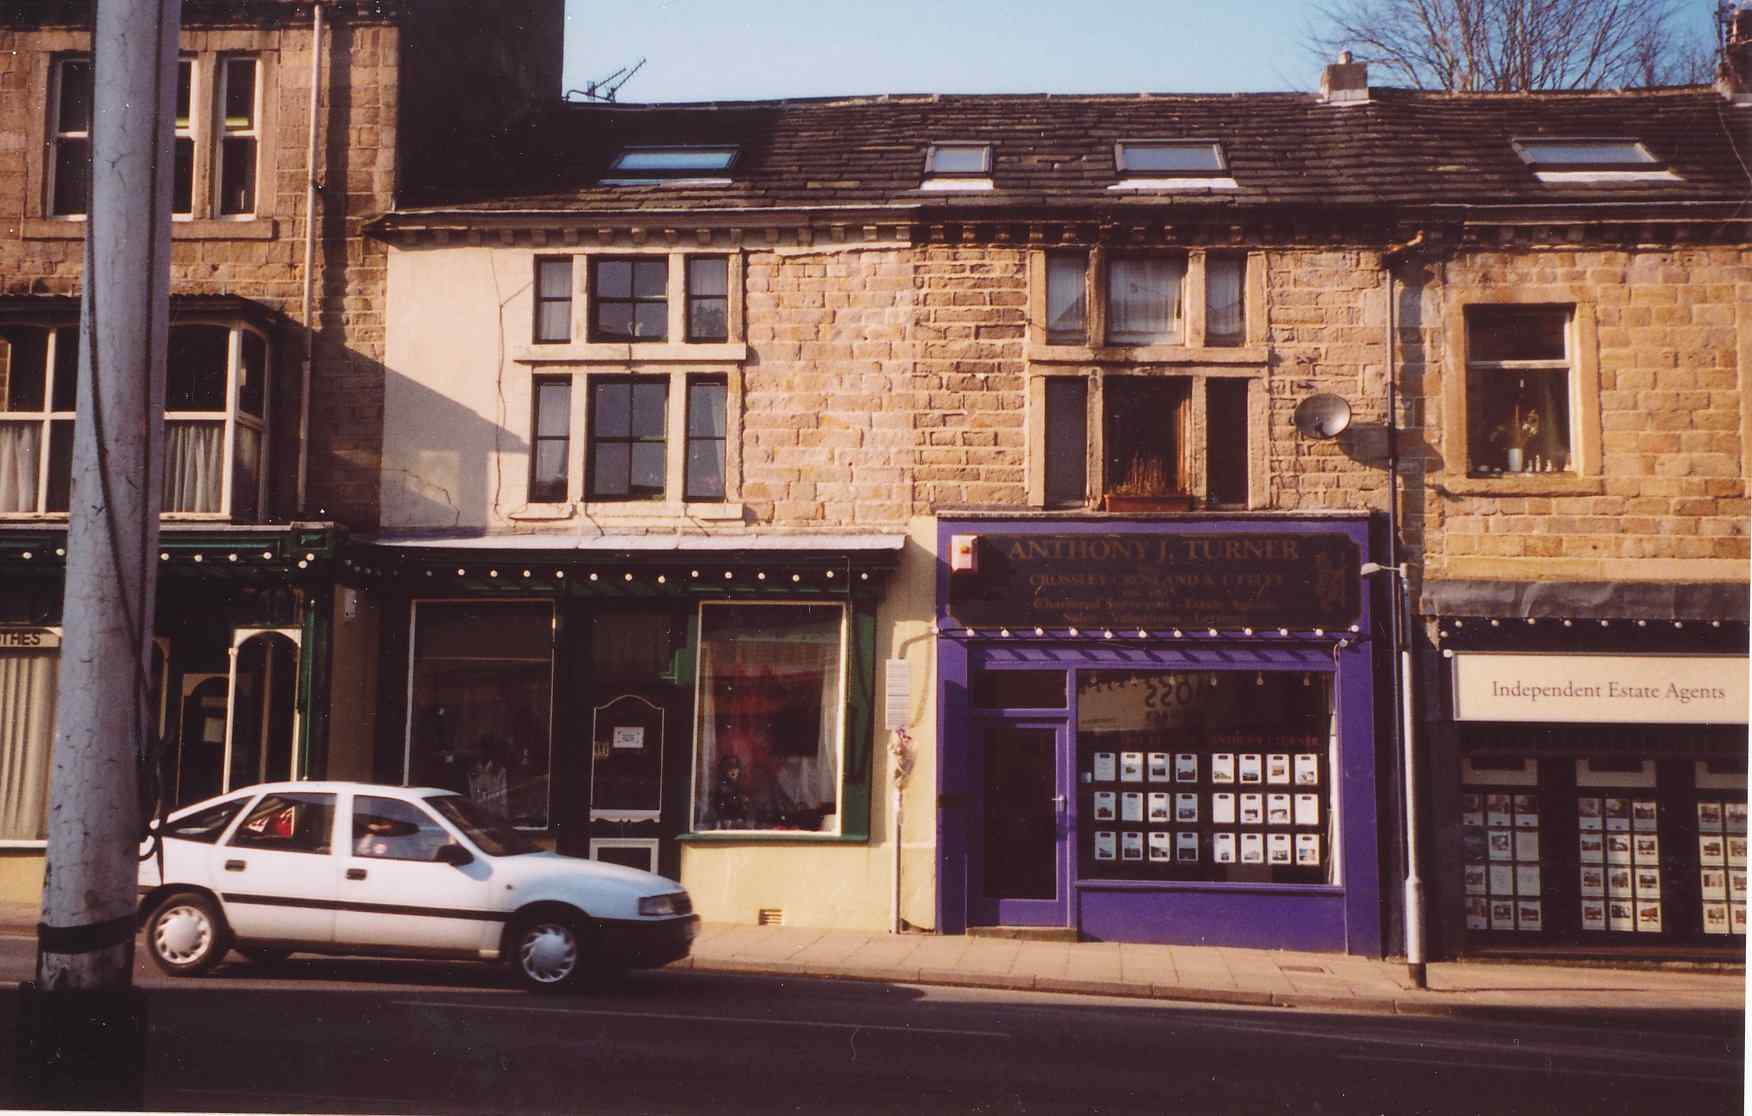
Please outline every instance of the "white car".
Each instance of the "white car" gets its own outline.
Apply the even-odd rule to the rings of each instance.
[[[688,955],[699,925],[687,892],[672,881],[649,872],[543,851],[503,818],[448,790],[313,781],[267,784],[242,789],[178,810],[162,826],[162,876],[156,850],[141,863],[139,885],[147,947],[156,965],[169,974],[194,976],[211,971],[232,948],[263,964],[297,952],[507,961],[522,984],[534,990],[572,989],[591,976],[631,968],[657,967]]]

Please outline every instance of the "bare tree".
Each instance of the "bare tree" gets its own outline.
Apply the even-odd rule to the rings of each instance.
[[[1708,82],[1713,62],[1704,45],[1692,42],[1674,27],[1679,0],[1328,0],[1317,6],[1317,22],[1305,35],[1310,48],[1326,59],[1343,50],[1385,71],[1394,80],[1414,87],[1458,92],[1587,89]]]

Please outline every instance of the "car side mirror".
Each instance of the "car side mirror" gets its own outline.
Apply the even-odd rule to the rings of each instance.
[[[445,863],[459,868],[472,863],[475,858],[470,851],[458,843],[450,843],[438,847],[434,854],[434,860],[441,863]]]

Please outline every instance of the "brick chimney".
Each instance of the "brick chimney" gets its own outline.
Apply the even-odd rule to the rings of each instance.
[[[1717,69],[1717,89],[1728,97],[1744,97],[1752,95],[1752,8],[1742,4],[1728,15],[1722,52]]]
[[[1322,75],[1320,95],[1322,102],[1330,103],[1366,102],[1369,98],[1366,63],[1353,62],[1350,51],[1342,51],[1336,62],[1325,67]]]

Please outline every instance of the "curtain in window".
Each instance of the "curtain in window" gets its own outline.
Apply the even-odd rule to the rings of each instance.
[[[702,640],[700,646],[701,694],[697,768],[696,827],[702,829],[825,829],[833,827],[832,815],[838,812],[838,746],[840,719],[838,644]]]
[[[223,442],[224,424],[210,422],[168,421],[166,425],[165,485],[162,511],[166,513],[221,512]]]
[[[39,455],[38,449],[41,427],[37,423],[0,422],[0,512],[31,512],[36,510],[36,495]]]
[[[1206,270],[1206,331],[1208,337],[1228,339],[1240,337],[1244,330],[1242,309],[1244,269],[1240,260],[1222,257],[1211,257]]]
[[[0,839],[40,839],[46,836],[46,813],[58,659],[54,654],[35,653],[0,653]]]
[[[1181,279],[1184,271],[1184,260],[1145,258],[1141,259],[1114,259],[1110,265],[1110,333],[1115,339],[1137,342],[1177,340],[1179,336]]]

